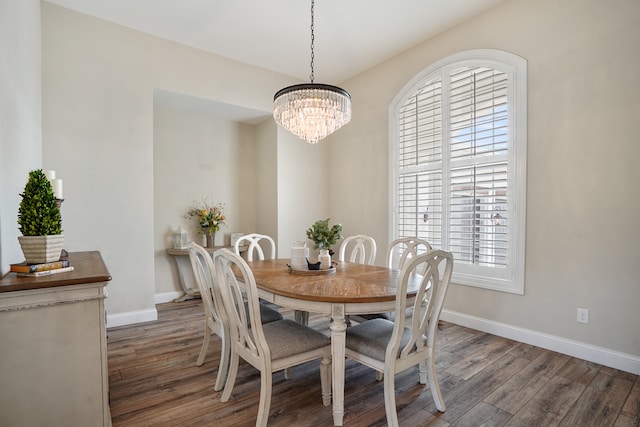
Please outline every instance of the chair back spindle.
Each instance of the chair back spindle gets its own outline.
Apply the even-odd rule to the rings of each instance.
[[[377,246],[375,240],[369,236],[361,234],[359,235],[350,236],[344,239],[339,249],[339,260],[343,262],[346,261],[369,265],[374,265],[376,256]],[[347,256],[347,251],[349,251],[348,259]]]
[[[253,261],[255,256],[256,260],[272,259],[276,259],[276,247],[275,242],[271,236],[256,233],[252,233],[243,236],[237,240],[234,246],[234,250],[236,254],[240,255],[240,246],[244,246],[246,241],[248,244],[247,252],[247,261]],[[262,243],[269,249],[268,258],[265,254],[265,248],[263,248]]]

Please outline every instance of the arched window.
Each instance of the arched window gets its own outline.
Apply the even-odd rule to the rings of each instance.
[[[522,294],[524,290],[524,264],[526,193],[526,61],[518,56],[498,50],[483,49],[462,52],[443,59],[424,70],[402,89],[390,107],[391,186],[393,205],[392,238],[415,236],[427,240],[433,247],[452,251],[455,262],[453,282],[457,283]]]

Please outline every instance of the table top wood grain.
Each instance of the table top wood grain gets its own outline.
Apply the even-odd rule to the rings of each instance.
[[[397,292],[397,284],[400,274],[400,270],[383,267],[344,262],[335,262],[336,274],[318,275],[301,275],[289,273],[288,266],[290,259],[278,259],[247,262],[253,273],[258,287],[265,290],[278,295],[309,301],[336,303],[361,303],[391,301],[395,300]],[[407,295],[411,297],[415,296],[418,283],[410,280]]]

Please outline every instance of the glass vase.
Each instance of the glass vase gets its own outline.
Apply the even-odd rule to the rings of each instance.
[[[207,233],[206,236],[206,247],[211,248],[213,248],[215,245],[215,232],[211,233]]]

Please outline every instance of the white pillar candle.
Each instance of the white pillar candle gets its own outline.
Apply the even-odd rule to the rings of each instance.
[[[62,179],[52,179],[51,182],[53,193],[56,199],[63,199],[63,183]]]
[[[54,170],[45,170],[43,171],[48,180],[52,180],[55,179],[56,174]]]

